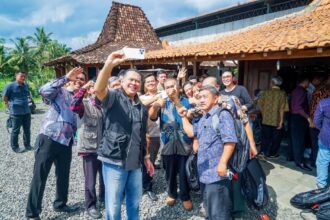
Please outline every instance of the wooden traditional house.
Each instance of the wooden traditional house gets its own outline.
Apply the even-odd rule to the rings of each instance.
[[[289,90],[294,86],[296,78],[299,74],[304,72],[311,73],[326,74],[330,73],[330,0],[314,0],[310,5],[303,10],[289,15],[229,33],[213,41],[186,46],[178,47],[168,47],[165,49],[160,49],[146,52],[146,60],[134,61],[134,65],[145,64],[154,64],[180,62],[185,66],[189,62],[193,63],[194,67],[194,74],[198,72],[200,63],[204,61],[213,61],[236,60],[239,62],[239,83],[243,84],[247,87],[251,94],[253,90],[258,88],[263,89],[268,87],[272,76],[279,73],[284,79],[286,89]]]
[[[89,78],[94,78],[102,67],[106,59],[111,52],[121,49],[125,46],[132,47],[144,48],[148,50],[154,50],[163,48],[161,42],[154,31],[143,11],[140,7],[113,2],[111,9],[106,19],[102,30],[96,42],[81,49],[76,50],[67,55],[61,57],[44,64],[47,66],[53,66],[55,69],[57,77],[65,74],[67,70],[68,70],[75,66],[80,66],[84,68]]]

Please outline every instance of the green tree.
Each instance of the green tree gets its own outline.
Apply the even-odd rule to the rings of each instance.
[[[53,33],[52,32],[48,33],[47,34],[44,28],[45,27],[37,27],[35,32],[33,36],[29,36],[26,38],[32,41],[34,45],[35,53],[41,61],[43,61],[45,57],[46,55],[47,57],[47,50],[46,50],[49,43],[52,41],[51,38],[50,38]]]
[[[10,40],[14,43],[14,47],[10,52],[9,57],[10,55],[9,61],[8,61],[10,65],[16,65],[20,68],[19,69],[28,73],[30,70],[33,71],[37,64],[35,58],[34,60],[35,55],[36,54],[32,51],[27,38],[25,37],[18,37],[14,40]]]
[[[70,52],[71,50],[72,49],[68,47],[64,44],[59,43],[57,40],[53,40],[51,41],[50,41],[47,47],[47,50],[49,55],[48,60],[51,60],[64,55]]]

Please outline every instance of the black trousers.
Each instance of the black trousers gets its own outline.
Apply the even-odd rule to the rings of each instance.
[[[158,137],[150,137],[150,145],[149,147],[150,159],[154,166],[158,153],[160,145],[160,138]],[[146,168],[143,163],[143,170],[142,168],[143,173],[141,174],[143,174],[142,179],[143,177],[143,190],[146,191],[152,191],[152,182],[153,178],[148,174]]]
[[[68,197],[69,180],[69,176],[72,153],[71,142],[70,146],[66,146],[54,141],[47,136],[42,134],[39,134],[36,141],[35,161],[34,166],[33,177],[31,182],[26,211],[26,217],[37,217],[41,213],[42,201],[46,183],[48,176],[50,170],[53,163],[55,164],[56,184],[56,197],[53,203],[53,208],[60,208],[66,205]]]
[[[308,127],[309,127],[307,119],[297,114],[292,114],[291,117],[291,135],[292,145],[294,160],[296,164],[300,164],[304,162],[304,158],[303,158],[306,142],[306,137],[308,133]]]
[[[310,128],[310,132],[311,142],[312,152],[311,159],[313,164],[315,164],[318,152],[318,136],[320,131],[316,128]]]
[[[11,148],[14,150],[18,148],[19,148],[18,139],[21,127],[23,127],[23,142],[25,147],[30,147],[30,136],[31,118],[31,114],[26,114],[24,115],[10,115],[13,124],[11,136]]]
[[[99,196],[101,200],[104,200],[104,185],[102,171],[102,162],[97,159],[97,155],[95,154],[91,154],[93,155],[89,155],[83,156],[83,167],[85,179],[85,206],[86,210],[90,209],[91,208],[96,208],[97,197],[96,192],[95,185],[96,187],[96,181],[97,173],[99,173]]]
[[[187,180],[187,178],[185,170],[185,165],[188,158],[188,156],[176,155],[162,155],[163,165],[163,166],[165,170],[165,177],[167,184],[167,188],[168,196],[175,199],[178,197],[177,188],[177,174],[179,174],[179,186],[180,192],[179,196],[182,201],[186,201],[191,199],[189,194],[190,190]]]
[[[231,219],[231,215],[232,203],[230,193],[230,187],[231,185],[230,180],[225,179],[227,180],[223,180],[210,184],[205,184],[204,194],[203,199],[204,197],[204,205],[208,214],[208,219],[211,220],[227,220]]]
[[[266,156],[270,156],[275,155],[278,153],[280,146],[282,134],[282,129],[278,129],[274,126],[264,125],[262,125],[262,139],[261,152],[263,152]]]

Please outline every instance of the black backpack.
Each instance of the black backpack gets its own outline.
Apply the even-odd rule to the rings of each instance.
[[[266,183],[266,177],[264,172],[257,158],[254,158],[248,161],[246,169],[242,172],[241,190],[242,194],[246,200],[249,207],[252,208],[259,210],[266,207],[268,205],[269,197],[268,191]]]
[[[220,108],[218,112],[212,116],[212,126],[215,131],[220,139],[221,141],[221,136],[219,128],[219,122],[220,124],[219,117],[221,112],[224,111],[228,111],[233,118],[234,120],[235,130],[238,142],[236,143],[234,151],[229,162],[229,167],[235,171],[236,172],[241,173],[246,167],[249,156],[250,145],[247,136],[243,122],[232,115],[231,111],[230,111],[224,108]]]
[[[329,220],[330,218],[330,201],[322,203],[314,210],[314,211],[316,215],[317,219],[318,220]]]
[[[186,172],[188,183],[189,186],[191,190],[196,191],[200,190],[200,184],[198,172],[197,167],[197,154],[191,154],[188,158],[186,162]]]
[[[292,206],[304,210],[300,213],[301,217],[303,213],[308,213],[312,212],[316,215],[317,219],[318,220],[326,220],[330,219],[330,187],[326,187],[321,189],[317,189],[301,193],[298,194],[291,198],[290,202]]]
[[[299,209],[313,209],[313,207],[325,202],[330,201],[330,187],[325,187],[327,188],[317,189],[301,193],[298,194],[291,198],[290,203],[293,206]]]

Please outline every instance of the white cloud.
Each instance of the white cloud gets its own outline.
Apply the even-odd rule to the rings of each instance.
[[[242,1],[234,0],[236,1],[230,0],[209,0],[205,1],[197,0],[184,0],[185,4],[191,5],[192,7],[196,9],[200,12],[203,12],[207,10],[214,10],[214,7],[218,7],[219,5],[220,4],[224,6],[225,7],[231,5],[233,5],[239,2],[243,2],[243,0]]]
[[[74,13],[74,8],[72,5],[66,4],[52,5],[48,4],[30,13],[30,15],[24,18],[17,19],[13,19],[5,16],[4,15],[0,15],[0,23],[5,26],[15,27],[24,26],[30,27],[31,26],[41,26],[45,25],[49,22],[58,23],[63,22]]]
[[[32,13],[31,17],[27,19],[31,25],[37,26],[44,25],[49,22],[54,22],[52,23],[60,22],[64,22],[67,18],[73,14],[74,10],[73,6],[72,6],[68,4],[62,4],[53,6],[48,4],[45,6]]]
[[[90,44],[95,43],[100,33],[99,31],[94,31],[96,32],[90,32],[88,33],[84,36],[73,37],[65,39],[60,39],[60,42],[62,42],[66,44],[67,46],[72,48],[73,50],[78,49],[79,49]]]

